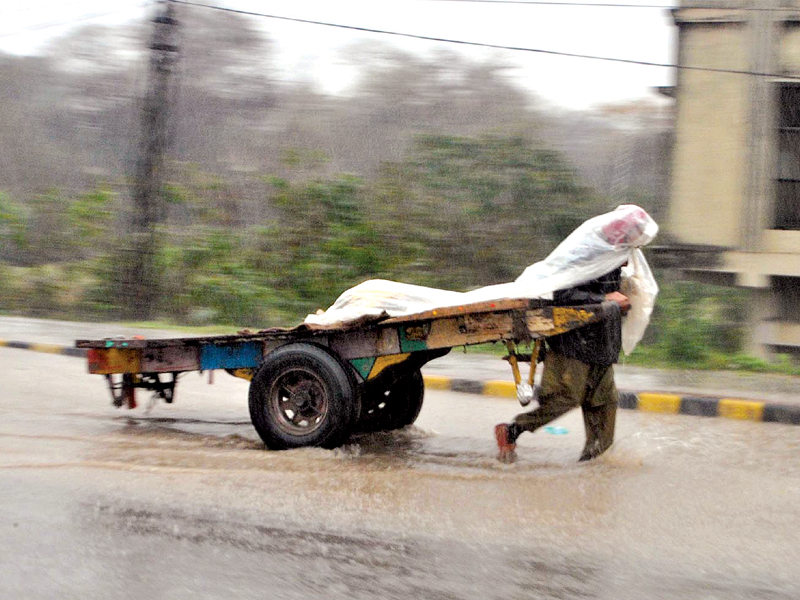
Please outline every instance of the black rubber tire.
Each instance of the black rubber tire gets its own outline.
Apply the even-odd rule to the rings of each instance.
[[[346,366],[324,348],[306,343],[296,343],[280,347],[268,355],[252,379],[249,390],[249,406],[252,424],[269,449],[286,449],[311,446],[334,448],[340,446],[350,435],[359,414],[359,399]]]
[[[424,382],[420,369],[406,370],[394,377],[390,377],[374,382],[367,382],[363,391],[364,403],[358,429],[363,432],[378,431],[389,431],[403,428],[414,423],[420,413],[424,399]]]

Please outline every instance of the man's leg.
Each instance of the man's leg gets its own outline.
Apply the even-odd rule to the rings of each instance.
[[[515,439],[524,431],[533,431],[563,415],[570,410],[580,405],[585,396],[585,386],[590,367],[582,362],[568,358],[554,352],[550,352],[546,355],[539,399],[540,406],[532,411],[517,415],[511,424],[500,424],[495,427],[495,435],[499,451],[498,459],[504,462],[512,462],[515,458]]]
[[[586,444],[579,460],[584,461],[595,458],[607,450],[613,444],[618,400],[618,393],[614,383],[613,368],[609,366],[605,370],[601,369],[592,372],[589,376],[587,397],[581,406],[583,413],[586,435]]]
[[[517,436],[523,431],[534,431],[561,416],[570,410],[580,405],[585,395],[585,383],[590,369],[589,365],[550,351],[546,356],[542,378],[541,390],[538,398],[540,405],[532,411],[520,414],[515,417],[513,424]]]

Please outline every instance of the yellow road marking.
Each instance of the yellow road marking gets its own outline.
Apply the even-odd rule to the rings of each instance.
[[[33,351],[46,353],[57,354],[61,353],[63,346],[53,344],[41,343],[34,343],[30,345],[29,349]]]
[[[427,375],[423,377],[426,388],[431,389],[442,390],[446,390],[450,389],[451,377]]]
[[[720,399],[718,406],[718,412],[719,416],[732,419],[761,421],[763,416],[764,402],[750,401],[735,399]]]
[[[639,399],[638,408],[643,411],[678,414],[681,401],[681,396],[671,394],[649,393],[641,393],[637,395]]]
[[[516,399],[517,397],[516,387],[514,383],[507,381],[495,380],[485,382],[483,389],[483,394],[488,395]]]

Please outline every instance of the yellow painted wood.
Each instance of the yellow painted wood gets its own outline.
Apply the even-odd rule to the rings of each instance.
[[[500,313],[487,313],[483,314],[466,314],[462,316],[449,318],[441,318],[430,322],[430,330],[426,338],[427,348],[432,349],[474,344],[485,342],[492,342],[510,335],[512,331],[512,319],[510,314]]]
[[[491,341],[495,341],[510,336],[513,331],[513,317],[510,312],[500,313],[470,313],[464,315],[464,326],[467,333],[468,344]]]
[[[431,322],[431,328],[426,341],[428,348],[432,349],[450,347],[459,344],[465,344],[467,341],[466,335],[459,330],[458,318],[450,318],[436,320]]]
[[[367,379],[372,379],[376,377],[386,368],[392,365],[398,364],[406,360],[410,355],[410,353],[401,353],[403,354],[386,355],[377,357],[369,374]]]
[[[671,394],[649,393],[640,393],[638,396],[638,408],[643,411],[678,414],[680,408],[681,396]]]
[[[446,390],[450,389],[451,381],[450,377],[441,376],[425,375],[423,378],[426,388],[429,389]]]
[[[256,369],[250,368],[241,368],[239,369],[234,369],[227,371],[232,375],[238,378],[244,379],[248,381],[251,381],[255,375]]]
[[[764,402],[750,401],[735,399],[721,399],[718,404],[718,412],[719,416],[732,419],[745,420],[761,421],[763,417]]]
[[[512,382],[499,380],[492,380],[484,383],[483,394],[492,396],[517,399],[516,387]]]
[[[99,374],[132,373],[140,373],[140,358],[141,354],[138,350],[109,348],[110,349],[91,349],[88,353],[89,372]]]

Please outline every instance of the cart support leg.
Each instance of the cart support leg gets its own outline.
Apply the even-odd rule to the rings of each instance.
[[[534,383],[534,378],[536,367],[540,353],[541,348],[542,340],[541,338],[535,340],[533,348],[531,354],[530,369],[529,374],[528,383],[532,388]]]
[[[112,397],[112,403],[116,408],[125,405],[130,409],[137,408],[136,393],[136,388],[142,388],[152,391],[155,398],[159,397],[168,403],[172,403],[174,399],[175,388],[179,372],[172,372],[170,381],[162,381],[159,374],[142,374],[126,373],[122,375],[120,380],[115,381],[114,375],[107,373],[106,377]]]
[[[515,345],[512,341],[505,341],[509,354],[506,359],[511,366],[516,388],[518,399],[523,406],[527,406],[531,401],[535,399],[535,389],[533,385],[537,359],[541,345],[541,340],[537,339],[534,343],[534,347],[531,355],[529,356],[517,353]],[[522,383],[522,379],[519,367],[519,359],[530,361],[529,375],[526,383]]]
[[[507,359],[512,369],[515,385],[518,386],[521,384],[521,376],[519,368],[516,350],[514,342],[509,341],[505,342],[509,354]]]
[[[137,407],[135,386],[136,382],[136,375],[130,374],[123,374],[122,381],[122,392],[124,400],[130,410]]]

